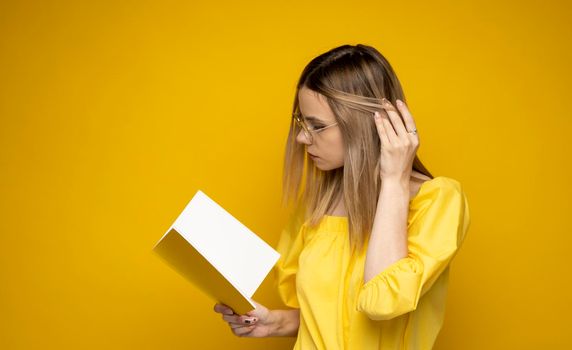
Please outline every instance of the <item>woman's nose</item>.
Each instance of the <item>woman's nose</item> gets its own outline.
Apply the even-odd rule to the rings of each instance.
[[[299,143],[307,144],[311,144],[310,140],[307,138],[303,130],[300,130],[296,137],[296,141]]]

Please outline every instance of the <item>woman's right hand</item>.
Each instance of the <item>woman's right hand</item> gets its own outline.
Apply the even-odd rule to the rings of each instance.
[[[236,336],[243,337],[267,337],[272,336],[272,332],[276,327],[276,321],[272,314],[272,311],[257,302],[253,301],[256,305],[256,309],[250,311],[243,315],[235,314],[233,310],[225,304],[217,303],[214,307],[214,312],[221,313],[224,321],[228,322],[232,331]]]

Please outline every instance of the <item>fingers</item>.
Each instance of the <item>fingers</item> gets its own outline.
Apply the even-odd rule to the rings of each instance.
[[[375,124],[382,144],[382,149],[385,145],[390,144],[390,142],[387,133],[386,133],[384,124],[382,119],[386,118],[381,116],[380,112],[375,112],[374,115]]]
[[[227,306],[223,304],[217,303],[214,307],[214,311],[222,314],[222,317],[224,321],[228,322],[229,325],[234,334],[238,336],[243,336],[248,334],[256,325],[257,320],[258,322],[258,317],[253,317],[246,315],[241,315],[235,314],[233,310]]]
[[[235,313],[232,309],[227,306],[223,304],[217,303],[214,307],[214,311],[223,314],[222,319],[228,322],[241,323],[250,324],[257,321],[259,317],[255,317],[251,314],[243,315],[239,315]]]
[[[223,315],[223,318],[233,318],[229,325],[231,329],[234,334],[241,337],[247,335],[256,327],[256,323],[257,319],[244,316],[237,316]]]
[[[236,336],[242,337],[247,335],[256,327],[254,325],[250,326],[237,328],[233,328],[232,331]]]
[[[404,146],[408,147],[412,146],[416,148],[419,146],[419,137],[417,133],[412,133],[408,131],[416,130],[416,126],[413,118],[407,107],[403,101],[396,99],[397,110],[386,98],[382,98],[382,103],[383,109],[381,112],[382,117],[378,121],[376,118],[376,125],[380,123],[382,127],[378,126],[378,133],[380,133],[380,138],[383,131],[387,138],[382,138],[382,147],[384,142],[389,142],[390,145],[399,146]],[[398,113],[398,109],[401,114]]]
[[[403,117],[405,123],[406,129],[410,131],[412,130],[416,130],[416,125],[412,116],[405,103],[397,98],[396,103],[397,107],[401,113]],[[411,134],[410,135],[416,136],[418,135]]]
[[[256,320],[249,319],[251,320],[245,319],[239,319],[237,320],[232,322],[228,322],[230,327],[233,328],[245,327],[252,326],[256,324]]]
[[[256,317],[250,317],[243,315],[223,315],[222,317],[224,321],[231,323],[245,324],[247,325],[255,323],[259,319]]]
[[[381,111],[382,115],[381,122],[383,124],[385,132],[390,144],[395,144],[399,141],[399,137],[394,128],[394,127],[390,121],[390,119],[388,113],[384,110]]]
[[[223,304],[217,303],[214,307],[214,311],[220,313],[228,315],[233,315],[234,313],[234,311],[229,307]]]
[[[405,127],[404,122],[398,112],[398,111],[387,99],[383,98],[382,103],[385,110],[386,110],[392,125],[394,129],[386,131],[393,131],[395,136],[407,136],[407,131]],[[391,134],[389,134],[390,140],[392,139]]]

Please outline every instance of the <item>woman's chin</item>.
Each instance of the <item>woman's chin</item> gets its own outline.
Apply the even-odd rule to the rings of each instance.
[[[330,162],[326,162],[322,159],[317,160],[319,161],[314,161],[314,166],[322,171],[328,171],[333,170],[338,168],[343,167],[343,164],[337,165],[335,165]]]
[[[331,167],[327,165],[329,164],[322,162],[324,161],[317,160],[319,161],[314,161],[314,163],[315,167],[323,171],[326,171],[331,170]]]

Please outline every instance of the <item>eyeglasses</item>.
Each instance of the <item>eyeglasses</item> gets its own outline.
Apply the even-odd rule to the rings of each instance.
[[[293,113],[292,115],[294,120],[297,124],[303,130],[305,135],[310,141],[310,143],[313,143],[313,134],[317,134],[328,128],[332,127],[338,124],[337,122],[324,126],[317,127],[311,126],[309,127],[301,117],[301,114],[297,113]]]

